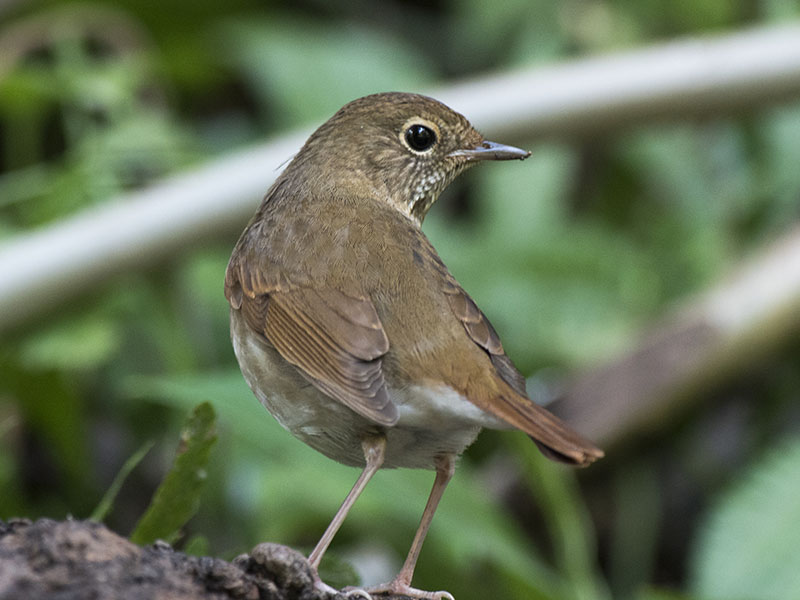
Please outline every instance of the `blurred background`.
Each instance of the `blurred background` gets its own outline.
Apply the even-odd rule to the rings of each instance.
[[[800,23],[796,0],[550,0],[324,1],[194,0],[79,2],[7,0],[0,7],[0,254],[38,233],[130,199],[170,176],[202,168],[285,133],[313,129],[349,100],[378,90],[447,91],[452,83],[638,50],[688,37],[721,38],[747,29]],[[578,129],[551,127],[544,136],[520,127],[497,140],[533,150],[526,162],[485,166],[463,175],[441,198],[423,227],[447,264],[493,322],[535,397],[545,400],[635,349],[652,329],[720,283],[744,261],[792,233],[800,216],[800,93],[738,107],[691,112],[678,97],[657,116]],[[607,458],[579,473],[543,461],[524,435],[486,431],[464,457],[427,537],[414,583],[424,589],[448,589],[458,598],[800,598],[796,553],[800,543],[800,343],[792,335],[799,319],[795,308],[763,317],[765,342],[756,327],[734,368],[718,370],[690,347],[691,358],[711,371],[662,397],[646,428],[605,426],[592,416],[577,420],[605,446]],[[228,219],[199,231],[184,245],[120,270],[61,298],[56,293],[17,320],[7,314],[0,330],[0,517],[88,518],[130,456],[155,443],[124,483],[104,521],[123,536],[129,534],[173,461],[182,423],[195,405],[208,400],[218,414],[218,440],[211,453],[197,514],[183,528],[176,547],[229,559],[265,540],[311,549],[358,474],[295,441],[257,404],[240,376],[230,345],[222,280],[231,248],[275,173],[279,163],[253,167],[265,185]],[[332,545],[332,558],[351,564],[367,584],[390,578],[403,562],[433,479],[432,472],[388,471],[377,474]],[[609,403],[600,395],[591,409],[608,423],[623,422],[633,397]],[[480,115],[502,132],[502,114],[492,121],[492,103],[505,89],[488,85]],[[778,267],[777,280],[797,274],[797,261]],[[651,360],[641,378],[659,378],[660,362]],[[479,129],[485,124],[454,102]]]

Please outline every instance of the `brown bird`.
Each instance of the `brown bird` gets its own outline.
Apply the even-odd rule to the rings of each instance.
[[[419,226],[441,191],[463,170],[483,160],[525,159],[530,152],[484,140],[465,118],[434,99],[410,93],[382,93],[360,98],[346,105],[315,131],[272,186],[234,248],[226,273],[225,293],[231,307],[231,331],[234,350],[246,381],[260,401],[286,429],[306,444],[338,462],[364,468],[359,478],[309,558],[314,571],[353,503],[378,469],[399,467],[436,469],[435,482],[405,564],[394,580],[366,591],[424,598],[453,598],[446,592],[427,592],[411,588],[412,573],[431,520],[459,456],[483,428],[524,430],[548,457],[582,467],[603,456],[602,452],[526,396],[525,381],[506,354],[492,325],[447,269]],[[319,588],[330,589],[317,578]]]

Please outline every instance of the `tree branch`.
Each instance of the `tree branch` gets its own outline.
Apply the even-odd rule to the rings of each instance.
[[[685,403],[680,400],[710,398],[714,384],[744,370],[755,358],[791,339],[800,328],[800,227],[767,248],[715,287],[679,307],[643,337],[639,343],[623,355],[578,376],[550,406],[584,434],[602,444],[611,444],[632,435],[651,431],[679,412]]]

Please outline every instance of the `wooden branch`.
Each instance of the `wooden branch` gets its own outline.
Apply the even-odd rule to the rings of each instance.
[[[584,434],[602,444],[612,444],[631,435],[652,431],[679,413],[689,399],[698,402],[710,397],[716,384],[746,370],[748,364],[794,337],[800,329],[800,226],[763,251],[714,288],[678,307],[636,345],[622,356],[577,377],[550,406]]]
[[[587,58],[560,64],[491,76],[438,91],[436,97],[467,115],[479,128],[502,137],[546,137],[580,136],[617,130],[621,127],[659,119],[724,113],[788,98],[797,98],[800,91],[800,25],[763,28],[716,37],[685,39],[627,53]]]

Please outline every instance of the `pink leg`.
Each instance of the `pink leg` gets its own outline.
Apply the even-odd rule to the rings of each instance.
[[[366,463],[364,469],[332,520],[319,542],[310,555],[308,560],[313,569],[317,570],[323,555],[342,524],[352,506],[363,491],[369,481],[381,466],[384,460],[386,444],[386,439],[382,437],[366,438],[362,443]]]
[[[431,592],[424,591],[413,588],[410,585],[420,552],[434,515],[446,487],[454,473],[456,455],[443,455],[436,460],[436,477],[419,526],[403,567],[393,581],[389,583],[369,588],[367,591],[374,593],[390,593],[409,596],[415,598],[430,600],[453,599],[452,595],[445,591]]]

